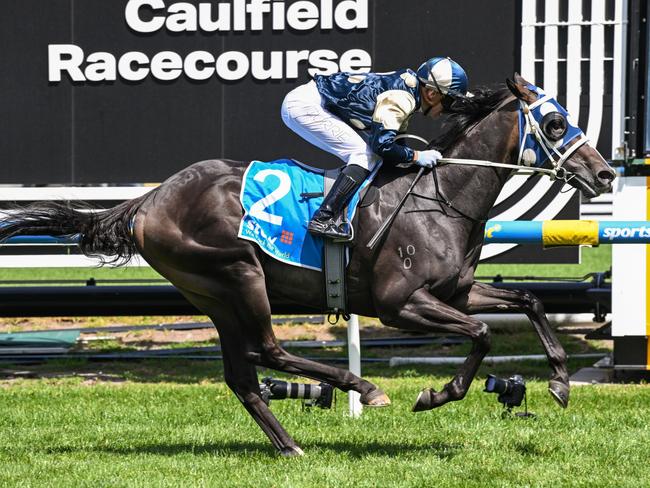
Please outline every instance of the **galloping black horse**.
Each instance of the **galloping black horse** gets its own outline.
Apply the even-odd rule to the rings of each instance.
[[[152,267],[176,286],[188,300],[210,317],[219,333],[224,359],[225,381],[282,455],[301,455],[301,449],[278,422],[260,396],[255,366],[262,366],[327,382],[344,391],[359,391],[363,404],[384,407],[391,402],[377,386],[347,371],[290,355],[278,345],[271,326],[271,313],[274,306],[308,305],[323,311],[326,305],[322,273],[283,264],[270,258],[250,242],[236,238],[243,211],[239,199],[243,175],[248,163],[225,160],[208,160],[186,168],[143,197],[128,201],[105,212],[85,213],[62,203],[40,203],[8,216],[0,231],[0,240],[19,234],[81,235],[80,249],[88,255],[114,256],[119,263],[139,252]],[[418,181],[415,191],[377,248],[370,250],[365,245],[414,181],[415,170],[384,168],[374,183],[380,198],[359,211],[356,236],[347,273],[350,313],[377,317],[387,326],[419,331],[463,334],[474,342],[468,358],[442,390],[425,389],[419,395],[413,410],[427,410],[464,397],[491,342],[488,326],[469,315],[500,310],[526,313],[538,334],[552,369],[548,390],[563,408],[569,403],[569,385],[565,353],[552,332],[539,300],[528,292],[499,290],[473,280],[484,238],[484,222],[512,169],[466,166],[440,166],[436,171],[437,186],[431,173]],[[480,159],[513,164],[518,160],[518,115],[520,100],[531,104],[536,97],[517,74],[505,89],[478,91],[472,102],[455,110],[450,127],[438,144],[446,157]],[[594,148],[583,144],[563,165],[574,176],[569,182],[590,197],[609,190],[615,174]],[[410,261],[406,267],[402,252],[408,249]],[[442,194],[452,206],[440,204]]]

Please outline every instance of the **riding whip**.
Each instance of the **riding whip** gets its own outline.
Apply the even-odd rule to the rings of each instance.
[[[367,244],[367,248],[373,250],[382,237],[392,224],[397,215],[400,210],[423,174],[426,168],[421,167],[406,193],[398,203],[389,217],[381,226]]]

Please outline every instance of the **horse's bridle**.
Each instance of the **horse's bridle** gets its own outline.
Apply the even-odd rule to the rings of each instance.
[[[552,180],[559,180],[568,183],[575,175],[564,168],[564,163],[581,147],[589,141],[583,134],[577,141],[562,152],[548,139],[531,113],[532,109],[550,100],[550,96],[544,96],[530,105],[519,99],[522,114],[525,122],[524,133],[530,132],[547,155],[552,167],[551,169],[547,168],[527,166],[523,164],[523,157],[524,145],[520,142],[517,164],[499,163],[485,160],[452,158],[442,158],[437,162],[441,165],[450,164],[506,168],[512,169],[513,173],[524,174],[542,174],[547,176]],[[403,134],[397,138],[411,138],[429,145],[426,140],[418,136],[407,134]],[[496,109],[510,102],[512,98],[508,98]]]
[[[530,132],[535,138],[542,149],[543,149],[552,165],[550,176],[552,180],[560,180],[567,182],[574,177],[574,174],[567,171],[563,168],[564,163],[581,147],[590,141],[583,133],[578,137],[576,141],[563,152],[560,151],[553,142],[549,140],[537,121],[532,115],[532,110],[538,106],[550,100],[550,96],[544,96],[530,105],[520,99],[521,110],[526,124],[523,132]],[[522,166],[524,146],[524,144],[520,142],[519,154],[517,162],[517,166]],[[545,169],[543,168],[529,168],[532,169]]]

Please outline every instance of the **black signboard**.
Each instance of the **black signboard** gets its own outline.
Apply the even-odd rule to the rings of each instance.
[[[159,182],[191,162],[210,158],[269,159],[288,156],[328,167],[338,163],[332,157],[310,146],[283,126],[279,113],[283,95],[316,72],[371,68],[377,72],[416,66],[435,55],[451,56],[466,68],[472,85],[503,82],[518,66],[519,24],[516,2],[479,2],[468,0],[437,2],[414,0],[245,0],[180,2],[172,0],[4,0],[0,20],[0,102],[3,110],[0,119],[0,183],[25,184],[78,184]],[[428,138],[434,134],[437,127],[422,120],[413,124],[414,131]]]

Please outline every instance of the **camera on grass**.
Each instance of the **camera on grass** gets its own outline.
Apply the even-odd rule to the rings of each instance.
[[[495,393],[499,394],[498,401],[508,408],[520,406],[526,393],[526,387],[524,379],[521,375],[514,375],[506,380],[502,379],[490,374],[486,380],[484,392]]]
[[[265,403],[269,404],[271,400],[294,399],[302,399],[306,407],[316,406],[323,409],[329,409],[332,405],[334,393],[334,388],[330,385],[326,383],[314,384],[306,384],[286,382],[268,377],[265,377],[259,386],[262,398]]]
[[[486,379],[484,392],[494,393],[498,394],[497,400],[504,405],[505,410],[502,415],[505,417],[512,413],[512,408],[521,406],[522,402],[525,402],[525,411],[516,414],[517,417],[534,417],[534,414],[528,412],[527,408],[526,393],[526,385],[523,376],[516,374],[507,379],[502,379],[490,374],[489,374]]]

